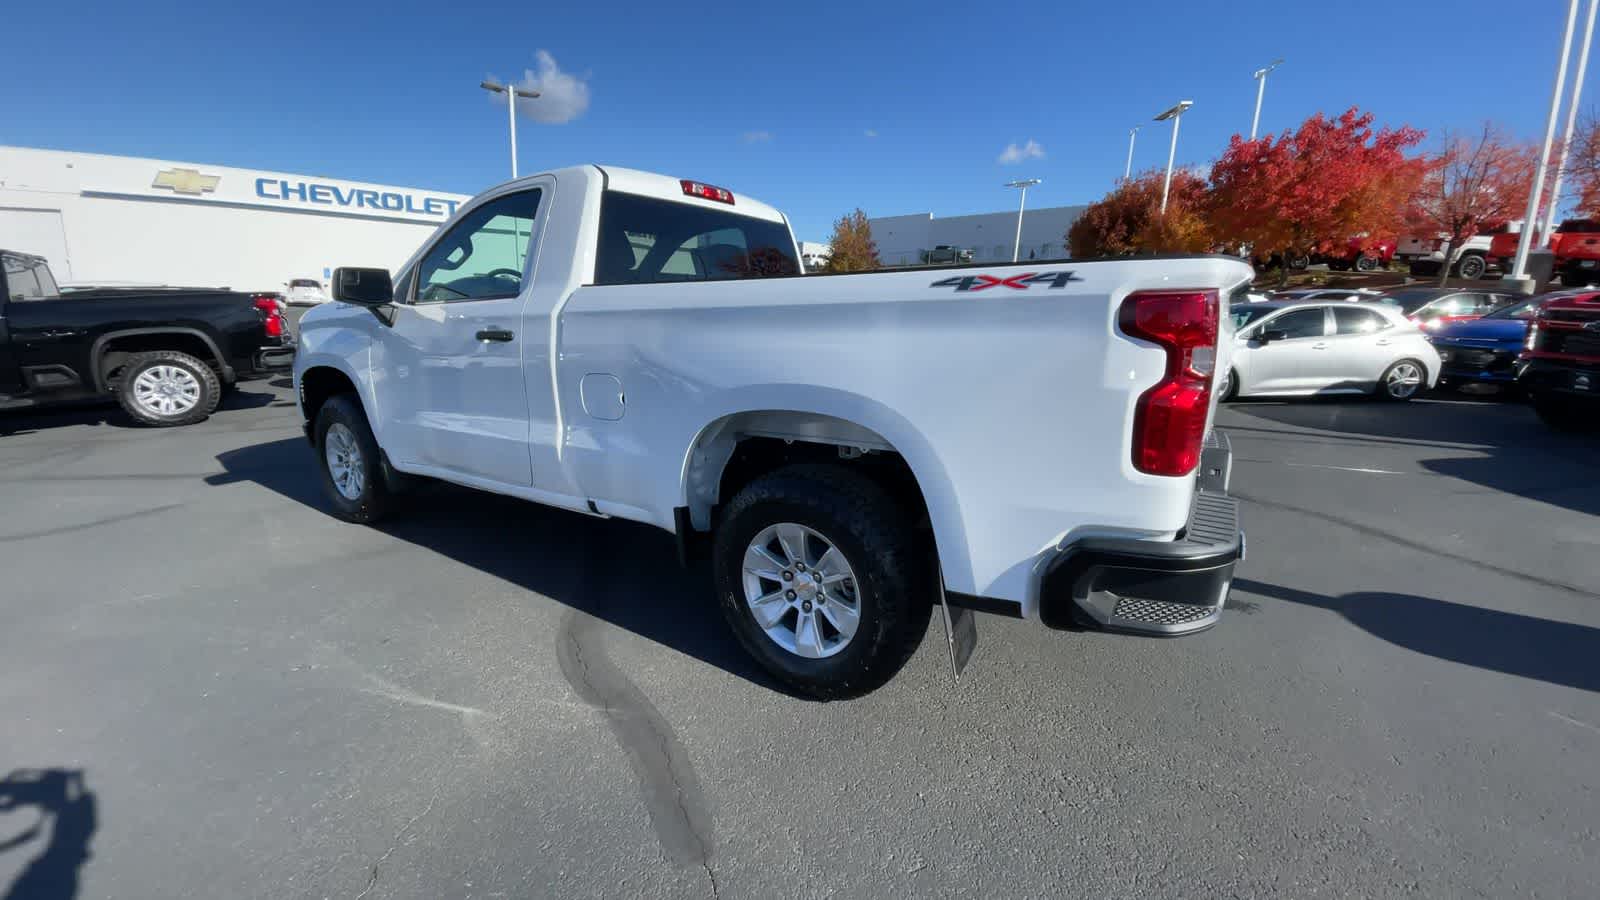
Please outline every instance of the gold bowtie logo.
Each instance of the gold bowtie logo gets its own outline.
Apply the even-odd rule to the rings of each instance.
[[[151,186],[170,189],[179,194],[198,195],[214,191],[220,179],[219,176],[202,174],[198,170],[185,168],[173,168],[158,172]]]

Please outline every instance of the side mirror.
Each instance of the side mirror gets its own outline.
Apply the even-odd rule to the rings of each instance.
[[[1280,330],[1267,330],[1259,333],[1256,339],[1259,343],[1264,345],[1276,341],[1281,341],[1287,339],[1287,332]]]
[[[390,274],[387,269],[367,268],[339,268],[334,271],[332,296],[334,300],[369,307],[379,307],[393,303],[393,286]]]

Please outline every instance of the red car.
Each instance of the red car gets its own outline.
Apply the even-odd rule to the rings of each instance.
[[[1399,306],[1410,320],[1427,332],[1447,324],[1475,319],[1522,299],[1520,296],[1503,292],[1474,289],[1406,287],[1388,291],[1375,298],[1378,302]]]

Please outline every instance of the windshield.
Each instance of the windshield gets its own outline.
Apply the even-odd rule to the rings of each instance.
[[[1482,318],[1505,319],[1517,319],[1522,320],[1535,318],[1542,304],[1553,298],[1545,297],[1533,297],[1500,309],[1488,314]]]
[[[1230,311],[1235,331],[1241,330],[1250,324],[1276,311],[1278,307],[1270,307],[1253,306],[1235,308]]]

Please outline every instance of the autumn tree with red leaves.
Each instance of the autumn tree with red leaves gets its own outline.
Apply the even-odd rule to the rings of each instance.
[[[1577,192],[1577,211],[1579,215],[1592,217],[1600,215],[1600,119],[1591,114],[1583,123],[1574,137],[1572,149],[1564,176],[1570,179]]]
[[[1430,160],[1427,172],[1406,211],[1407,226],[1418,233],[1438,233],[1445,236],[1444,259],[1450,260],[1453,250],[1479,232],[1500,227],[1525,214],[1536,158],[1536,147],[1509,142],[1492,124],[1486,123],[1475,136],[1446,133],[1441,154]],[[1444,285],[1452,268],[1448,264],[1441,268],[1440,285]]]
[[[1250,245],[1257,256],[1319,253],[1346,249],[1351,238],[1366,235],[1373,239],[1394,234],[1401,226],[1403,209],[1427,170],[1425,161],[1406,157],[1405,151],[1420,142],[1424,133],[1410,127],[1373,131],[1373,116],[1352,108],[1333,120],[1315,114],[1294,131],[1247,141],[1236,134],[1211,171],[1211,193],[1207,217],[1217,239],[1228,244]]]
[[[1066,236],[1071,255],[1076,258],[1118,256],[1140,253],[1203,252],[1211,248],[1210,230],[1203,215],[1208,189],[1204,180],[1185,170],[1174,171],[1166,215],[1159,211],[1164,170],[1151,170],[1129,180],[1123,180],[1101,200],[1089,206],[1074,222]]]

